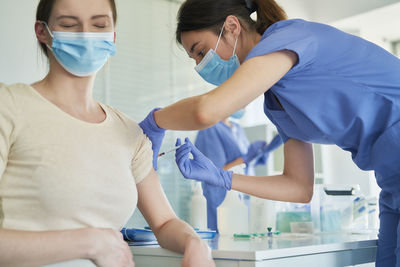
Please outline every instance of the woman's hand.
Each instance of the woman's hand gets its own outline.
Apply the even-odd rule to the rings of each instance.
[[[148,138],[150,139],[152,143],[153,157],[153,166],[156,171],[157,169],[157,163],[159,151],[164,137],[165,135],[165,129],[160,128],[155,121],[154,116],[154,112],[160,109],[161,108],[156,108],[151,111],[143,121],[139,123],[139,125]]]
[[[111,229],[87,228],[87,234],[86,238],[89,243],[92,244],[92,248],[89,253],[89,257],[97,266],[102,267],[134,267],[135,265],[133,260],[133,256],[127,243],[124,241],[121,233],[115,230]]]
[[[184,256],[182,262],[182,267],[215,267],[215,264],[212,258],[211,250],[207,244],[205,242],[198,238],[190,238],[187,242],[185,249]]]

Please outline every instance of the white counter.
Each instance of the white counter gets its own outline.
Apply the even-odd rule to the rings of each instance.
[[[376,234],[320,234],[316,235],[300,234],[284,234],[270,238],[257,238],[248,240],[236,239],[226,236],[217,236],[212,240],[208,241],[213,250],[213,257],[218,267],[233,266],[247,267],[252,266],[260,267],[269,266],[305,266],[309,267],[316,266],[332,267],[345,266],[366,263],[375,261],[377,238]],[[163,249],[156,245],[151,246],[132,246],[131,249],[134,255],[135,261],[138,267],[153,266],[180,266],[182,255]]]

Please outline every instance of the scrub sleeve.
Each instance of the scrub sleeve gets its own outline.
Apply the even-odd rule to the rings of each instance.
[[[302,69],[306,68],[313,63],[318,47],[316,39],[303,24],[297,23],[294,21],[288,21],[289,27],[282,27],[278,24],[275,24],[269,27],[258,44],[253,48],[245,60],[246,61],[254,57],[265,55],[275,52],[287,50],[296,53],[298,60],[297,64],[287,73],[283,79],[287,78],[291,75],[301,72]],[[299,132],[292,120],[287,114],[276,102],[272,94],[276,94],[275,90],[272,88],[265,93],[265,98],[264,111],[267,117],[274,123],[283,142],[286,143],[288,139],[299,134]],[[294,27],[290,27],[290,23],[294,25]],[[301,139],[302,135],[298,138]]]

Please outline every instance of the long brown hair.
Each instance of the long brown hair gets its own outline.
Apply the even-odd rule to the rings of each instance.
[[[181,6],[178,13],[177,20],[176,40],[181,44],[181,33],[196,30],[210,30],[217,34],[218,34],[227,16],[232,15],[236,16],[244,27],[248,30],[254,30],[262,35],[268,27],[276,22],[287,19],[287,16],[284,10],[273,0],[186,0]],[[257,21],[252,20],[250,16],[255,9],[257,13]]]
[[[48,23],[52,11],[55,3],[58,0],[40,0],[40,1],[37,8],[36,15],[36,20],[39,21],[43,21],[47,23]],[[113,17],[114,25],[116,24],[117,20],[117,12],[115,0],[109,0],[111,6]],[[46,45],[42,43],[39,43],[41,47],[42,50],[46,56],[48,56],[47,49]]]

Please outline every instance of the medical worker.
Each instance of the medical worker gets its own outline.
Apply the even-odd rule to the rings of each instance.
[[[39,0],[37,9],[35,27],[36,36],[43,53],[48,59],[49,71],[45,78],[31,85],[20,83],[9,85],[0,84],[0,266],[129,267],[135,266],[133,255],[120,232],[138,206],[155,234],[161,246],[183,254],[182,266],[215,266],[209,248],[188,224],[177,218],[163,191],[156,173],[153,168],[151,143],[137,124],[124,114],[112,107],[97,102],[92,95],[96,74],[116,51],[115,41],[116,5],[114,0]]]
[[[245,110],[241,109],[224,120],[219,122],[210,128],[199,131],[196,138],[195,145],[199,151],[212,161],[216,167],[227,170],[233,167],[244,163],[246,166],[243,172],[248,175],[255,175],[254,167],[259,165],[266,164],[269,153],[281,145],[282,143],[280,136],[278,135],[268,144],[264,141],[259,140],[250,144],[243,128],[235,120],[242,118],[245,114]],[[218,230],[217,215],[217,208],[222,203],[225,198],[226,192],[225,188],[202,182],[203,194],[207,201],[207,220],[208,228],[214,230]],[[248,197],[242,194],[242,200],[247,204]]]
[[[187,140],[176,154],[176,161],[184,176],[218,186],[273,200],[297,202],[309,202],[313,194],[313,153],[311,143],[334,144],[351,153],[354,163],[363,170],[375,170],[378,185],[382,188],[380,196],[380,226],[376,266],[400,266],[400,172],[400,60],[382,48],[370,42],[327,25],[296,19],[287,20],[285,13],[273,0],[186,0],[179,9],[176,39],[197,63],[196,70],[205,80],[219,87],[205,94],[185,99],[163,109],[152,111],[142,124],[145,132],[153,142],[153,149],[156,156],[161,142],[164,129],[189,130],[207,128],[245,106],[260,95],[264,95],[264,113],[276,126],[284,142],[284,169],[281,175],[266,177],[253,177],[240,175],[218,168]],[[257,22],[249,16],[257,11]],[[189,158],[189,154],[193,154],[194,158]]]

